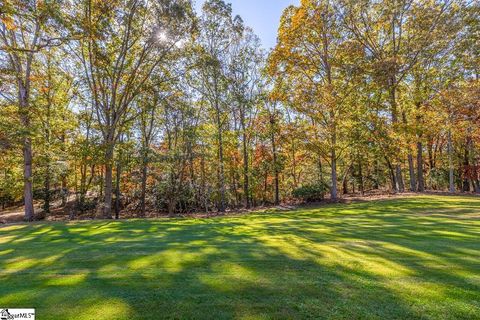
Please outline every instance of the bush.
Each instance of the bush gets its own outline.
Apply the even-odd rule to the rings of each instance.
[[[162,182],[157,184],[153,190],[155,197],[155,209],[164,212],[168,212],[169,206],[173,204],[173,213],[177,213],[190,212],[194,211],[200,204],[196,203],[195,198],[195,189],[191,186],[187,184],[182,185],[175,190],[173,188],[168,182]]]
[[[63,192],[61,188],[56,188],[58,189],[52,189],[48,192],[50,192],[50,200],[53,201],[61,199],[62,192]],[[33,189],[33,199],[36,200],[44,200],[45,198],[45,191],[43,188]]]
[[[328,186],[324,183],[318,183],[316,184],[306,185],[298,188],[294,190],[292,194],[294,198],[299,199],[305,202],[314,202],[323,200],[325,193],[329,190]]]
[[[84,202],[78,201],[76,201],[75,204],[74,209],[82,212],[95,210],[97,207],[99,203],[99,200],[97,199],[84,198],[83,201]]]
[[[449,171],[446,169],[432,168],[428,174],[427,177],[427,184],[434,190],[439,190],[446,189],[448,188],[449,180]]]

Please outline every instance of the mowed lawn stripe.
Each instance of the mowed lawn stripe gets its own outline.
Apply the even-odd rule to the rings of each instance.
[[[420,196],[378,201],[308,207],[287,211],[267,210],[249,215],[203,219],[170,219],[115,221],[89,221],[65,223],[41,223],[12,225],[0,227],[0,305],[7,307],[36,307],[38,319],[480,319],[480,199],[475,197]]]

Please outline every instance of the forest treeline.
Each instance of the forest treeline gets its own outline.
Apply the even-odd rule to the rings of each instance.
[[[322,199],[327,194],[334,200],[342,194],[378,189],[396,192],[435,190],[480,192],[479,172],[480,114],[480,1],[459,0],[301,0],[300,5],[285,8],[280,22],[276,47],[266,52],[252,29],[232,13],[231,5],[221,0],[207,0],[198,13],[190,0],[1,0],[0,5],[0,203],[3,207],[24,201],[26,221],[34,219],[34,201],[40,201],[43,215],[50,213],[53,204],[70,208],[71,215],[93,210],[108,219],[126,209],[141,217],[152,211],[169,213],[211,211],[278,203],[294,199],[306,201]]]

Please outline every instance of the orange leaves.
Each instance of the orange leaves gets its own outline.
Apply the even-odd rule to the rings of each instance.
[[[13,18],[9,17],[10,16],[6,16],[4,17],[0,17],[0,21],[4,24],[8,31],[9,30],[15,30],[16,28],[16,26],[14,22]]]
[[[263,164],[270,163],[272,160],[273,156],[270,149],[265,145],[261,144],[260,144],[258,145],[257,145],[254,151],[253,160],[253,165],[254,167],[258,167],[262,165]]]
[[[50,88],[43,86],[40,88],[40,90],[43,94],[44,92],[44,94],[49,92],[50,90]]]

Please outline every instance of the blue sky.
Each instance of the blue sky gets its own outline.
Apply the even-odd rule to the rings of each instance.
[[[297,6],[301,0],[225,0],[225,2],[233,4],[232,5],[234,15],[240,15],[244,21],[246,25],[250,26],[261,39],[263,46],[267,49],[274,47],[276,40],[277,31],[280,19],[283,9],[293,4]],[[198,13],[205,0],[195,0]]]

